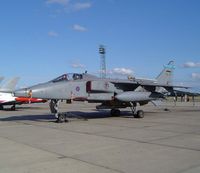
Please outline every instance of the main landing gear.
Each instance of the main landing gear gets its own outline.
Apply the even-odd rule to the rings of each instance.
[[[11,106],[10,110],[13,111],[17,110],[16,109],[15,103],[13,106]],[[4,106],[2,105],[0,105],[0,110],[4,110]]]
[[[138,110],[137,112],[136,108],[136,104],[131,102],[130,101],[131,106],[132,107],[130,107],[133,114],[134,118],[144,118],[144,111],[142,110]]]
[[[144,111],[142,110],[136,110],[136,104],[131,102],[130,105],[132,106],[130,106],[132,113],[135,119],[136,118],[144,118]],[[112,108],[110,112],[111,116],[120,116],[121,113],[119,109],[113,108],[113,110]]]
[[[15,103],[11,108],[12,111],[15,111],[16,109]]]
[[[4,109],[3,105],[0,105],[0,110],[3,110]]]
[[[68,122],[67,117],[73,117],[79,118],[80,120],[80,118],[86,120],[85,118],[81,117],[76,115],[70,114],[70,116],[69,115],[69,113],[60,113],[58,110],[59,100],[54,99],[50,101],[49,105],[50,107],[51,113],[54,113],[58,123]],[[137,112],[136,107],[136,103],[134,103],[130,102],[130,107],[133,114],[134,118],[143,118],[144,116],[144,111],[142,110],[138,110]],[[110,112],[111,116],[120,116],[120,112],[121,113],[119,109],[114,108],[110,110],[112,111]]]

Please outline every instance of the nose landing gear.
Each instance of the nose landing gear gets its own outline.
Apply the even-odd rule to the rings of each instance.
[[[76,118],[80,119],[87,120],[86,118],[79,116],[69,112],[59,112],[58,108],[59,102],[59,100],[54,100],[56,99],[52,100],[51,100],[49,104],[51,113],[53,113],[55,116],[57,120],[56,122],[60,123],[67,122],[68,122],[68,119],[66,118]]]

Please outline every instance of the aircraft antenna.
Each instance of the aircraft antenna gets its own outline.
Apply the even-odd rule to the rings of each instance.
[[[105,47],[102,45],[100,45],[99,50],[101,63],[100,66],[101,64],[100,69],[100,77],[102,78],[106,78],[106,67],[105,56],[106,50],[105,52]]]

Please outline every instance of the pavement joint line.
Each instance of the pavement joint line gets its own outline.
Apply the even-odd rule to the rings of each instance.
[[[194,164],[196,165],[189,166],[189,167],[178,172],[176,173],[185,173],[190,170],[194,168],[198,168],[199,166],[199,164]]]
[[[188,147],[177,146],[173,145],[161,144],[155,142],[147,141],[138,140],[132,139],[127,139],[115,137],[107,136],[103,135],[99,135],[99,136],[112,138],[115,139],[123,140],[128,141],[134,141],[139,143],[150,144],[158,146],[164,146],[170,148],[185,149],[185,150],[196,151],[200,152],[200,149],[196,149]],[[176,135],[178,136],[182,136],[181,133],[180,135]],[[156,140],[159,141],[159,140],[160,139]]]
[[[11,127],[18,127],[21,125],[18,124],[14,124],[12,125],[5,125],[7,126],[3,125],[5,126],[0,126],[0,128]],[[24,126],[24,124],[20,124],[22,125],[21,126]],[[33,126],[31,125],[26,125],[29,126]]]
[[[162,137],[157,139],[148,140],[148,142],[153,142],[156,141],[154,142],[167,139],[178,137],[183,135],[182,134],[179,134],[175,135],[166,137]]]
[[[67,156],[56,152],[50,151],[46,149],[41,147],[37,147],[26,143],[17,141],[9,138],[8,137],[4,137],[0,136],[0,138],[3,138],[10,141],[17,143],[22,144],[35,149],[47,152],[58,156],[57,159],[71,159],[76,161],[80,161],[80,162],[95,166],[107,169],[108,170],[114,171],[118,173],[126,173],[120,170],[114,169],[107,166],[102,165],[87,161],[71,156]]]
[[[176,123],[170,122],[161,122],[157,123],[159,122],[149,121],[142,121],[145,123],[151,123],[160,124],[157,126],[161,126],[161,124],[168,125],[174,125],[185,126],[186,125],[190,127],[190,126],[193,127],[195,126],[200,127],[199,125],[195,125],[183,124]]]
[[[140,143],[155,145],[159,146],[163,146],[171,148],[183,149],[193,151],[200,151],[200,149],[196,149],[188,147],[176,146],[173,145],[161,144],[155,142],[158,141],[160,140],[158,139],[154,142],[150,141],[151,140],[147,141],[132,139],[128,139],[116,137],[113,137],[111,136],[98,134],[85,132],[76,131],[67,129],[60,129],[57,127],[53,127],[38,125],[32,124],[30,125],[44,128],[48,128],[53,129],[60,131],[65,131],[65,132],[67,131],[73,133],[83,134],[93,136],[109,138],[114,139],[125,141],[132,141]],[[176,136],[182,136],[182,134],[178,135]],[[171,137],[173,137],[172,135]]]
[[[53,127],[47,126],[38,125],[26,122],[18,121],[14,121],[15,123],[22,124],[26,125],[37,126],[45,128],[49,128],[59,130],[72,132],[77,133],[91,135],[100,136],[107,137],[111,137],[109,136],[101,135],[102,132],[96,133],[82,132],[74,130],[64,129],[64,130],[57,127]],[[183,124],[175,123],[171,123],[165,122],[167,123],[160,122],[159,121],[159,125],[156,124],[158,124],[158,122],[146,121],[141,121],[147,123],[153,123],[157,125],[153,125],[151,126],[160,126],[160,124],[164,124],[168,125],[169,124],[183,126]],[[142,127],[135,127],[119,126],[115,126],[111,125],[114,127],[124,127],[128,129],[137,129],[144,128],[144,126]],[[193,135],[192,131],[191,133],[186,133],[174,132],[176,133],[180,133],[180,135],[183,134],[190,134],[192,133]],[[120,138],[114,138],[117,139],[126,140],[127,142],[127,140],[131,141],[132,140]],[[106,124],[100,123],[93,123],[95,124],[104,125]],[[189,126],[193,127],[193,125],[187,125],[187,126],[191,127]],[[157,140],[151,140],[153,141],[157,141],[160,139],[155,139]],[[114,117],[115,119],[112,120],[118,120],[118,119]],[[90,124],[85,121],[84,122],[84,123],[89,124]],[[146,142],[144,141],[138,141],[139,142]],[[132,141],[137,141],[136,139]],[[151,129],[154,130],[156,131],[156,129]],[[35,121],[33,122],[37,122],[39,121]],[[106,126],[108,126],[107,123]],[[197,124],[196,126],[198,127]],[[2,127],[4,127],[3,125]],[[124,130],[126,130],[125,128]],[[163,131],[165,131],[164,129]],[[149,142],[151,142],[150,140]]]
[[[200,149],[195,141],[195,137],[199,138],[200,126],[197,124],[200,119],[198,117],[198,112],[196,116],[196,113],[192,122],[188,114],[179,115],[174,120],[171,114],[166,119],[163,113],[160,117],[156,115],[155,116],[151,114],[148,119],[142,119],[138,121],[126,118],[112,118],[108,119],[108,123],[104,117],[101,121],[96,120],[87,122],[75,122],[71,125],[65,124],[54,124],[51,122],[55,119],[46,118],[42,119],[36,119],[34,118],[31,120],[24,118],[17,120],[6,121],[1,127],[6,129],[11,127],[11,129],[6,136],[6,132],[3,128],[3,136],[7,137],[16,142],[21,143],[29,143],[27,144],[23,144],[34,148],[41,150],[48,152],[49,154],[52,153],[52,157],[46,157],[42,159],[41,164],[49,160],[50,164],[54,161],[60,162],[58,159],[64,159],[60,163],[67,162],[71,159],[79,161],[83,164],[88,164],[89,167],[96,164],[97,168],[103,167],[114,171],[119,173],[124,173],[125,170],[120,167],[112,166],[90,159],[85,158],[84,156],[91,153],[94,154],[91,150],[83,152],[78,152],[79,154],[76,154],[77,152],[68,153],[68,152],[63,154],[62,150],[60,151],[57,150],[55,145],[54,149],[49,148],[39,144],[30,142],[29,140],[18,138],[18,136],[15,138],[12,137],[14,131],[17,126],[21,129],[35,128],[39,127],[39,130],[45,130],[48,134],[48,130],[61,133],[65,136],[63,132],[70,134],[75,137],[79,135],[85,134],[85,136],[90,135],[98,137],[107,137],[102,140],[117,139],[112,141],[119,144],[118,145],[122,143],[122,147],[127,147],[131,148],[134,143],[130,141],[135,141],[137,145],[147,148],[148,146],[152,145],[153,148],[161,149],[165,151],[171,151],[172,152],[176,150],[182,153],[187,154],[188,151],[193,157],[193,154],[198,158],[198,154],[200,154]],[[189,165],[186,167],[180,165],[180,169],[175,173],[183,173],[193,171],[197,171],[199,168],[198,159],[193,163],[194,160],[190,160]],[[130,136],[116,135],[119,129],[130,132],[134,133],[134,129],[138,129],[137,131],[143,130],[145,136],[136,135]],[[85,129],[88,123],[91,127],[93,123],[94,128],[98,128],[95,130],[93,134],[89,127]],[[146,138],[147,130],[152,130],[153,136],[147,137]],[[192,139],[189,144],[182,142],[182,139]],[[110,130],[101,131],[104,126],[111,126]],[[167,135],[162,135],[162,131],[165,132],[172,132],[171,134]],[[138,125],[140,126],[131,127],[133,122],[133,125],[137,123],[137,122],[142,123]],[[146,125],[152,125],[147,123],[152,123],[153,125],[149,127],[144,127],[146,120]],[[157,135],[153,132],[158,132],[161,131],[161,135]],[[173,130],[177,131],[178,127],[182,128],[178,132],[173,132]],[[178,141],[173,142],[176,137],[178,137]],[[184,161],[184,158],[181,158],[181,154],[180,156],[181,161]],[[99,126],[95,125],[100,122]],[[61,145],[66,144],[64,141]],[[183,117],[183,121],[179,120]],[[150,122],[148,121],[158,121],[156,122]],[[13,121],[14,126],[11,126]],[[123,126],[125,128],[119,128]],[[162,145],[164,147],[158,147]],[[162,128],[163,124],[165,127]],[[163,136],[168,136],[164,138]],[[164,139],[169,139],[167,141]],[[121,143],[120,140],[123,140]],[[150,118],[154,117],[154,119]],[[156,164],[152,166],[156,166]],[[125,126],[122,125],[129,125]],[[118,169],[120,170],[113,170]],[[66,156],[69,155],[69,157]],[[187,155],[184,156],[187,157]]]
[[[150,126],[146,125],[141,127],[133,127],[122,125],[118,126],[116,125],[112,125],[106,124],[106,125],[102,123],[95,123],[93,124],[100,125],[108,126],[117,127],[123,127],[129,129],[140,129],[152,127],[156,126],[160,126],[158,125],[148,125]],[[87,122],[85,123],[89,125],[92,123],[87,123]]]
[[[150,129],[153,130],[157,131],[158,130],[163,132],[167,132],[178,133],[184,135],[200,135],[200,130],[198,131],[194,130],[196,131],[187,132],[183,132],[170,130],[158,129]]]
[[[169,125],[169,124],[174,125],[178,125],[183,126],[184,124],[175,123],[171,122],[158,122],[160,123],[151,121],[142,120],[142,122],[147,123],[152,123],[157,124],[159,125],[155,125],[149,126],[151,127],[156,126],[160,126],[160,124],[164,124]],[[144,127],[133,127],[125,126],[121,125],[123,126],[117,126],[115,127],[120,127],[135,128],[139,128],[137,129],[142,128],[149,128],[148,126],[146,127],[142,126]],[[121,117],[118,118],[114,117],[105,117],[107,118],[111,118],[112,120],[116,120],[117,121],[122,119],[118,119]],[[94,124],[104,125],[106,125],[101,123],[96,123]],[[187,123],[187,126],[189,126],[193,127],[194,125],[189,125]],[[31,121],[38,122],[38,120],[37,120],[33,120]],[[195,126],[199,126],[197,125],[195,125]],[[44,115],[46,115],[45,113]],[[47,115],[49,115],[48,113]],[[1,118],[0,120],[1,122]],[[3,121],[5,121],[4,119]],[[88,124],[90,124],[89,122]]]

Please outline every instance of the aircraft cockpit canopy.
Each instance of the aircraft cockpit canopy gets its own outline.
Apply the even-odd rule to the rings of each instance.
[[[83,75],[81,74],[74,73],[70,73],[68,74],[64,74],[58,77],[51,81],[54,83],[56,82],[67,81],[79,80],[83,78]]]

